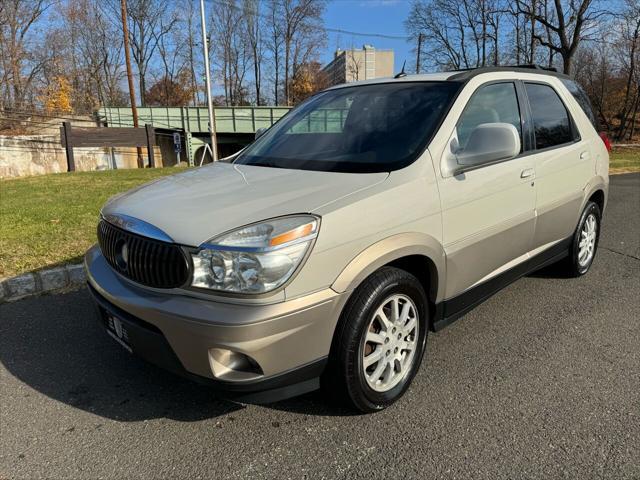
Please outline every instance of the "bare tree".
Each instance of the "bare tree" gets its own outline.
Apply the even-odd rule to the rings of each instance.
[[[500,52],[501,46],[500,42],[501,26],[505,13],[502,9],[499,0],[488,0],[484,10],[483,20],[484,26],[483,30],[485,39],[484,38],[485,45],[487,42],[491,45],[485,48],[489,49],[488,58],[485,55],[485,61],[484,65],[488,65],[489,61],[492,65],[496,66],[500,64]]]
[[[500,45],[500,23],[505,11],[499,0],[414,0],[409,17],[404,23],[414,42],[422,34],[425,57],[430,63],[442,68],[470,68],[499,63]]]
[[[355,48],[352,43],[351,48],[347,50],[346,55],[346,69],[348,74],[348,78],[352,81],[356,81],[360,80],[360,76],[362,68],[362,60],[360,56],[356,54]]]
[[[502,0],[463,0],[459,2],[448,2],[446,0],[436,7],[442,9],[442,4],[449,3],[443,11],[445,15],[438,20],[442,22],[450,22],[457,30],[458,35],[453,37],[447,36],[446,41],[452,40],[455,46],[456,42],[464,51],[463,57],[467,67],[485,66],[491,64],[495,65],[499,64],[500,44],[500,26],[502,18],[505,14]]]
[[[511,27],[510,36],[513,49],[505,52],[507,58],[516,64],[535,64],[536,50],[537,43],[534,37],[535,33],[535,21],[528,16],[521,14],[517,8],[517,4],[509,2],[506,7],[507,21]],[[539,0],[532,0],[533,3]]]
[[[261,21],[260,0],[245,0],[244,3],[243,15],[248,44],[251,51],[251,59],[253,64],[253,68],[255,91],[255,103],[260,106],[262,100],[261,93],[262,71],[262,66],[264,54],[263,29],[264,26]]]
[[[29,43],[34,40],[34,28],[53,4],[55,0],[3,0],[1,13],[2,19],[0,23],[0,39],[2,43],[0,50],[0,61],[2,65],[3,77],[3,97],[5,106],[18,110],[24,107],[25,100],[32,92],[33,83],[45,66],[44,59],[40,56],[34,55],[35,49],[29,49]]]
[[[284,26],[282,20],[282,7],[279,0],[270,0],[268,6],[267,24],[269,25],[266,46],[271,56],[271,60],[273,75],[273,96],[275,105],[280,105],[280,83],[283,53],[282,52],[284,41]]]
[[[198,23],[195,17],[197,13],[195,9],[193,0],[186,0],[183,9],[185,16],[185,22],[186,28],[184,31],[184,42],[187,46],[190,78],[193,101],[193,106],[197,106],[199,102],[198,95],[199,86],[196,74],[196,65],[197,61],[196,46],[197,30],[195,26]]]
[[[532,19],[532,38],[540,44],[546,47],[552,52],[558,53],[562,58],[564,73],[570,74],[574,55],[583,40],[587,39],[597,24],[597,20],[610,12],[603,10],[596,10],[594,6],[595,0],[554,0],[552,6],[548,7],[548,0],[544,0],[543,5],[539,6],[539,2],[516,0],[518,12]],[[546,29],[547,35],[543,36],[537,33],[535,29],[535,24],[540,24]]]
[[[175,28],[167,34],[161,36],[157,39],[158,49],[158,55],[160,59],[162,67],[154,86],[165,89],[164,94],[165,98],[169,98],[171,87],[176,81],[179,76],[182,82],[186,77],[184,72],[188,71],[187,64],[187,60],[184,49],[182,47],[182,38],[180,32],[180,28]],[[177,20],[174,26],[179,27],[179,23]],[[190,86],[187,86],[186,91],[190,91]]]
[[[616,133],[616,139],[621,140],[628,134],[628,138],[632,139],[640,101],[640,0],[627,0],[623,11],[620,16],[621,20],[620,41],[616,43],[618,56],[622,65],[623,72],[626,71],[626,81],[624,89],[624,100],[618,115],[620,119],[620,124]]]
[[[424,40],[423,47],[424,55],[429,63],[440,68],[460,68],[463,64],[466,68],[464,45],[461,45],[462,49],[456,48],[462,38],[457,33],[465,34],[460,22],[453,22],[457,19],[446,3],[440,1],[414,0],[412,4],[409,16],[405,22],[405,27],[412,37],[413,42],[421,35]]]
[[[284,58],[284,94],[287,105],[291,104],[292,99],[289,91],[291,77],[298,66],[309,61],[313,55],[324,42],[324,37],[322,33],[322,16],[325,6],[324,0],[282,0]]]
[[[0,49],[0,89],[3,89],[0,93],[0,110],[4,110],[6,101],[8,100],[8,96],[5,90],[5,87],[8,91],[7,85],[8,87],[9,70],[6,68],[9,62],[7,60],[7,56],[3,49]],[[0,3],[0,25],[6,25],[8,22],[8,13],[4,3]],[[6,35],[5,28],[0,27],[0,45],[6,45],[5,33]]]
[[[246,76],[250,61],[250,49],[242,16],[243,10],[235,0],[227,0],[219,5],[211,19],[211,34],[212,40],[209,44],[213,54],[214,63],[218,68],[218,75],[224,86],[226,105],[242,105],[248,102],[248,94],[245,84]]]
[[[620,107],[617,97],[612,95],[613,91],[621,89],[620,81],[617,75],[613,57],[609,54],[610,48],[609,42],[613,41],[614,35],[603,31],[602,36],[603,41],[590,46],[591,48],[580,48],[573,59],[573,74],[588,94],[595,112],[605,130],[611,130],[613,118]]]
[[[141,105],[145,105],[146,80],[152,60],[162,38],[171,32],[177,20],[170,7],[171,3],[167,0],[129,0],[127,4],[127,12],[129,19],[129,40],[134,61],[137,67],[139,76],[138,81],[139,85]]]
[[[104,11],[101,5],[91,0],[77,0],[60,5],[61,24],[59,28],[60,34],[70,40],[64,42],[67,46],[64,52],[64,59],[72,59],[70,69],[72,76],[74,110],[78,112],[90,112],[99,105],[122,105],[128,103],[121,87],[121,82],[124,76],[121,60],[123,49],[121,37],[118,30],[107,18],[108,12]]]

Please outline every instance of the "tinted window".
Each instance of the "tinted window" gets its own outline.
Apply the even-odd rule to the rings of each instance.
[[[566,143],[573,141],[571,126],[567,110],[559,97],[553,88],[547,85],[527,83],[525,85],[532,113],[536,143],[536,149],[542,149]]]
[[[599,130],[598,122],[594,114],[592,106],[589,97],[579,84],[573,80],[563,79],[562,81],[565,86],[569,91],[583,110],[589,119],[596,130]]]
[[[323,92],[291,111],[241,154],[235,163],[260,166],[297,169],[351,172],[378,172],[395,170],[411,163],[422,151],[438,126],[460,86],[453,82],[397,82],[342,88]]]
[[[521,123],[520,114],[516,91],[514,83],[496,83],[479,88],[470,99],[457,125],[457,135],[460,148],[464,149],[474,128],[481,124],[490,123],[509,123],[515,126],[520,135],[522,146]]]

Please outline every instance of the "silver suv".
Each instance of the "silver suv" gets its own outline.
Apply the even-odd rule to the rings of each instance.
[[[229,397],[244,401],[269,402],[321,388],[363,412],[379,411],[399,398],[408,388],[423,359],[428,331],[442,329],[515,279],[543,266],[561,261],[567,274],[579,276],[588,272],[595,255],[608,189],[608,153],[584,92],[567,76],[540,69],[503,67],[376,80],[339,86],[319,93],[295,109],[228,162],[220,162],[159,180],[112,199],[104,206],[98,228],[99,244],[88,251],[85,260],[89,283],[107,332],[126,349],[170,370],[212,385]]]

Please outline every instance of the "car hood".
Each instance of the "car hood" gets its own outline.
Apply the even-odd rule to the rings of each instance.
[[[162,178],[112,198],[103,208],[102,215],[124,215],[136,218],[157,227],[179,244],[197,246],[217,235],[241,226],[279,216],[300,213],[310,213],[319,208],[344,197],[382,182],[388,177],[388,173],[359,174],[294,170],[221,163],[210,165]]]

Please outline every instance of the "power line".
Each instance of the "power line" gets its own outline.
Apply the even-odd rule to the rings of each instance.
[[[333,28],[325,28],[326,31],[354,36],[371,37],[386,39],[399,40],[405,40],[405,41],[411,38],[407,36],[393,35],[381,34],[360,32],[356,32],[345,30]]]
[[[319,27],[328,32],[337,33],[346,35],[366,37],[371,37],[395,40],[410,40],[411,37],[403,35],[362,32],[358,32],[330,27]],[[205,0],[208,2],[221,4],[242,12],[243,10],[240,6],[230,3],[224,0]],[[267,15],[263,13],[253,13],[256,15],[266,20],[271,21],[272,19]]]

